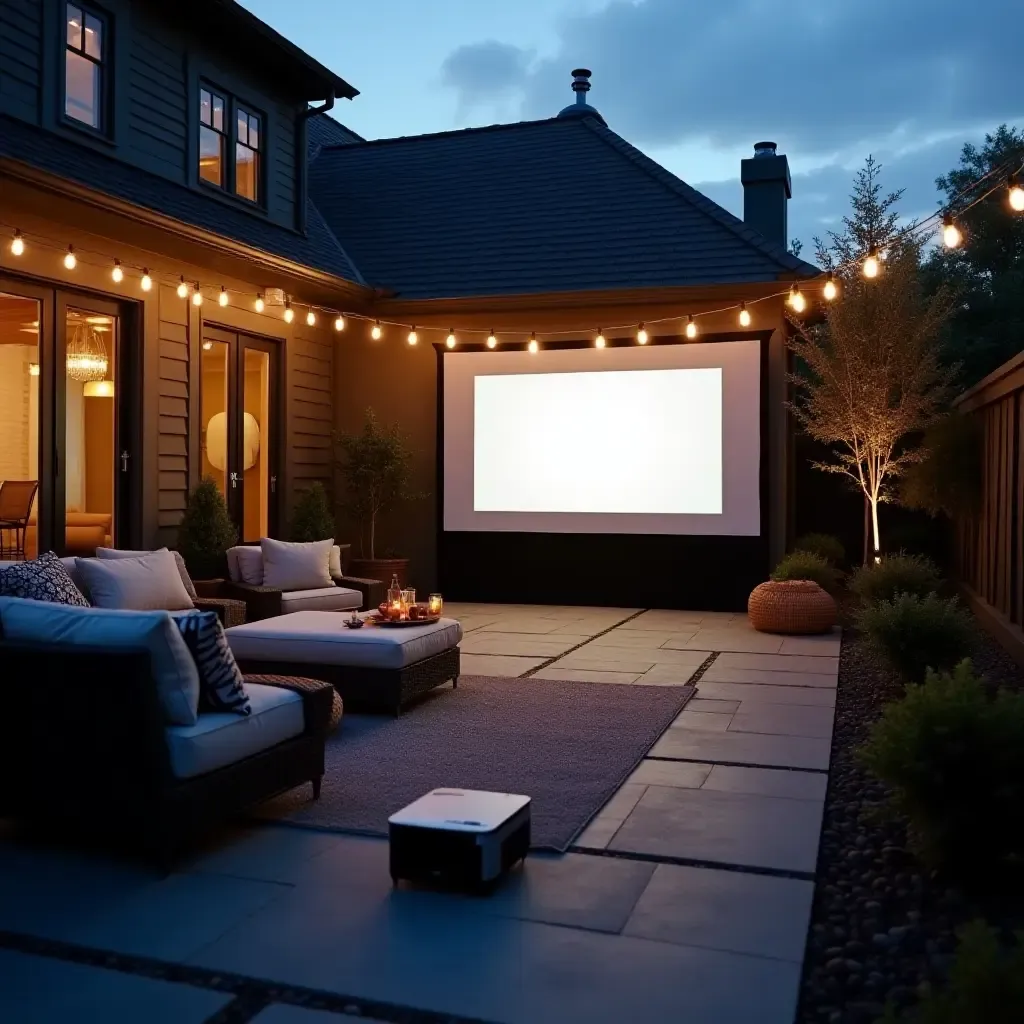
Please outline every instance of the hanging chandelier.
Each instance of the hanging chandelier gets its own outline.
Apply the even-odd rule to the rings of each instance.
[[[98,381],[106,378],[109,366],[105,343],[97,331],[86,323],[80,323],[75,326],[74,332],[68,343],[66,361],[66,373],[70,377],[81,382]]]

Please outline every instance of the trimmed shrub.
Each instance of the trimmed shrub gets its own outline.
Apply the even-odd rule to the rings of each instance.
[[[923,597],[938,590],[943,582],[937,566],[929,559],[918,555],[901,554],[884,557],[880,563],[861,567],[853,575],[850,582],[850,590],[863,602],[892,601],[898,594],[910,594]]]
[[[838,567],[844,564],[846,556],[845,548],[839,539],[835,536],[821,533],[811,533],[799,538],[794,545],[794,551],[807,552],[818,555],[831,565]]]
[[[292,519],[291,535],[294,542],[313,542],[335,537],[335,521],[328,496],[323,484],[319,481],[314,481],[311,485],[300,492],[296,499]]]
[[[888,1009],[882,1024],[894,1024],[901,1019],[916,1024],[1016,1024],[1020,1021],[1024,1002],[1024,934],[1017,935],[1015,945],[1002,947],[995,930],[979,919],[963,927],[959,934],[959,943],[946,986],[942,989],[929,991],[915,1009],[901,1018],[893,1008]]]
[[[213,478],[203,477],[189,496],[186,508],[178,530],[177,547],[193,579],[211,579],[226,576],[226,551],[237,542],[237,530],[230,516],[223,496]]]
[[[972,873],[1020,865],[1024,852],[1024,826],[1019,809],[1024,805],[1024,695],[1001,691],[992,699],[966,659],[951,673],[928,672],[925,684],[909,686],[904,697],[885,706],[860,753],[867,768],[890,788],[893,807],[909,819],[912,839],[927,863],[946,866],[970,882],[977,881]]]
[[[783,557],[771,574],[771,579],[775,581],[802,580],[809,580],[816,583],[829,593],[833,593],[837,590],[842,574],[819,555],[805,551],[795,551]]]
[[[941,672],[950,670],[971,653],[975,638],[973,619],[956,599],[944,599],[932,593],[924,597],[903,593],[889,601],[881,600],[862,608],[856,623],[877,655],[907,683],[921,683],[925,678],[927,669],[932,668]]]

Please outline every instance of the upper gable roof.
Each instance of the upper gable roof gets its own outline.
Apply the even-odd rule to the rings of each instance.
[[[346,127],[326,113],[318,113],[308,118],[307,127],[307,137],[308,149],[313,159],[323,147],[337,145],[345,145],[367,141]]]
[[[631,146],[594,118],[555,118],[429,135],[323,147],[310,167],[310,195],[368,282],[409,299],[445,298],[761,282],[818,274],[818,269],[778,247]]]

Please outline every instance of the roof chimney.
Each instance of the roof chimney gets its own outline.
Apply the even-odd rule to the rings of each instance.
[[[558,116],[564,118],[589,116],[595,118],[605,124],[604,120],[598,111],[587,103],[587,94],[591,88],[590,80],[592,73],[589,69],[578,68],[572,71],[573,79],[571,88],[575,94],[575,103],[561,110]]]
[[[780,245],[784,248],[788,247],[787,206],[792,193],[790,172],[786,156],[777,154],[777,144],[771,141],[755,142],[753,157],[741,161],[741,179],[744,190],[744,222],[762,234],[766,240]]]

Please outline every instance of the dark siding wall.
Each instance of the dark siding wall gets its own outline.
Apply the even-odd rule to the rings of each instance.
[[[313,480],[321,480],[329,487],[332,481],[331,435],[333,423],[334,340],[325,329],[308,328],[304,325],[296,328],[294,337],[286,352],[287,422],[286,448],[287,454],[286,478],[290,495]]]
[[[159,378],[157,525],[160,543],[173,543],[186,502],[188,489],[189,419],[189,386],[190,382],[188,306],[178,298],[173,288],[162,285],[159,298],[158,374]]]
[[[38,123],[41,82],[41,38],[42,6],[40,0],[0,0],[0,111],[34,123]]]
[[[268,166],[266,172],[266,186],[268,193],[268,213],[276,222],[290,226],[296,226],[296,203],[298,194],[296,160],[296,108],[276,103],[269,112],[273,126],[269,141]]]

